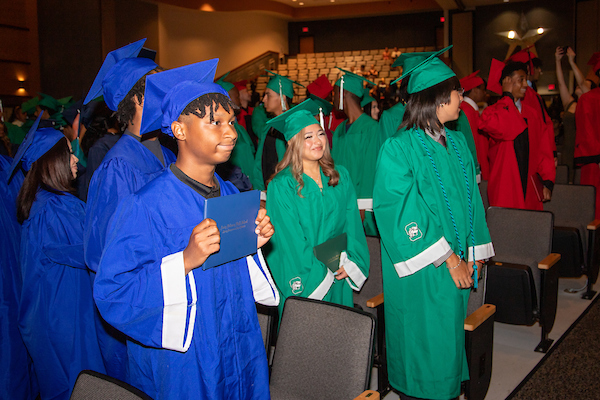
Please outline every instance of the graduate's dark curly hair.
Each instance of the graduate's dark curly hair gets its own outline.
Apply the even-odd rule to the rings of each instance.
[[[118,105],[117,112],[118,121],[125,124],[129,124],[133,119],[136,113],[136,104],[141,103],[144,97],[145,89],[145,81],[147,76],[164,70],[163,68],[158,66],[140,78],[121,101]]]
[[[450,103],[452,91],[461,89],[461,85],[459,80],[455,75],[433,86],[409,95],[402,123],[399,128],[410,128],[415,127],[423,130],[430,129],[437,132],[445,127],[439,120],[436,113],[438,105]]]
[[[512,76],[514,72],[522,70],[527,76],[528,70],[528,65],[522,62],[508,62],[502,71],[501,77],[499,81],[499,82],[501,86],[503,81],[506,77],[510,77]]]
[[[228,96],[220,93],[210,93],[203,95],[189,103],[182,112],[180,116],[186,116],[192,114],[202,119],[206,116],[207,109],[208,107],[211,123],[214,119],[214,113],[221,107],[227,112],[234,112],[239,109]]]

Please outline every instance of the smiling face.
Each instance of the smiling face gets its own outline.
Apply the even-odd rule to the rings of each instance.
[[[521,70],[517,70],[511,75],[512,87],[511,92],[515,100],[524,98],[527,87],[527,76],[525,71]]]
[[[211,121],[210,111],[207,106],[205,117],[201,118],[192,114],[185,116],[181,116],[179,121],[172,122],[172,130],[176,139],[179,140],[180,152],[193,159],[194,164],[211,165],[215,166],[227,161],[231,155],[237,140],[237,133],[234,126],[235,118],[235,114],[233,110],[227,111],[220,107],[214,111],[212,120]]]
[[[323,156],[327,142],[327,136],[319,124],[315,123],[306,127],[297,134],[304,138],[304,142],[302,156],[303,161],[319,161]]]

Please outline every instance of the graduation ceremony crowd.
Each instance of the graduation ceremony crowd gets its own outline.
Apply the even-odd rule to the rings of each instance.
[[[370,259],[366,236],[381,237],[389,381],[404,399],[454,399],[460,395],[461,382],[468,380],[463,327],[470,291],[484,262],[494,255],[478,183],[487,180],[489,205],[541,211],[543,202],[551,199],[556,172],[555,128],[544,101],[534,88],[542,66],[534,53],[525,48],[504,61],[493,60],[487,81],[475,72],[459,79],[440,57],[450,51],[393,54],[390,63],[404,72],[388,89],[398,92],[398,103],[380,112],[381,98],[372,97],[376,83],[344,69],[336,82],[323,75],[307,87],[308,99],[293,105],[295,82],[272,71],[259,104],[253,104],[249,81],[229,82],[226,75],[215,82],[217,58],[165,71],[151,59],[139,56],[144,39],[108,53],[85,99],[57,99],[45,94],[27,101],[5,118],[0,175],[2,225],[5,233],[1,246],[2,282],[2,365],[11,367],[2,378],[1,399],[68,399],[80,371],[92,370],[129,383],[155,399],[270,399],[267,358],[256,312],[256,303],[277,307],[281,316],[287,297],[300,296],[354,307],[353,293],[360,291],[369,275]],[[581,167],[581,183],[600,187],[599,90],[577,70],[578,90],[571,94],[558,78],[565,113],[564,158]],[[210,269],[198,268],[220,248],[220,232],[214,220],[205,218],[205,199],[261,189],[262,206],[256,218],[256,253]],[[347,241],[335,268],[329,268],[314,255],[313,247],[342,236]],[[557,69],[565,55],[575,69],[573,49],[556,49]],[[600,71],[600,57],[592,60],[594,72]]]

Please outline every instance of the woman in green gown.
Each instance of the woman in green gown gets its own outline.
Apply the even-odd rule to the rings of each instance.
[[[444,123],[458,118],[462,89],[453,71],[434,54],[404,74],[402,78],[409,76],[408,87],[409,98],[400,130],[384,142],[379,156],[374,187],[374,211],[382,242],[382,266],[385,303],[385,322],[389,380],[392,386],[401,392],[401,399],[454,399],[460,395],[461,382],[469,379],[465,350],[464,320],[475,267],[494,254],[476,181],[475,164],[463,135],[445,128]]]
[[[318,110],[318,106],[310,99],[267,123],[283,133],[288,144],[284,157],[275,170],[276,174],[267,187],[267,211],[276,230],[266,257],[274,279],[282,297],[280,314],[286,298],[290,296],[299,296],[332,302],[353,307],[352,290],[360,290],[367,277],[369,268],[369,254],[357,204],[357,200],[353,185],[346,168],[334,166],[330,153],[326,134],[313,116]],[[346,233],[346,248],[340,255],[339,262],[331,270],[313,254],[314,247]]]

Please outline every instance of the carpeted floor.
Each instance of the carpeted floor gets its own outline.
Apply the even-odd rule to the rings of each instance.
[[[552,348],[538,365],[507,398],[507,400],[553,399],[570,400],[591,400],[600,399],[600,303],[597,296],[590,306]]]

